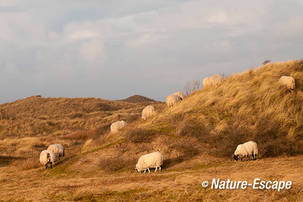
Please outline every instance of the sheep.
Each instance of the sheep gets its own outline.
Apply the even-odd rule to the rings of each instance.
[[[256,160],[256,156],[258,155],[258,150],[257,143],[253,141],[248,141],[248,142],[241,144],[238,145],[234,153],[233,157],[236,162],[240,157],[241,161],[243,157],[248,157],[252,156],[253,160]]]
[[[295,88],[295,79],[293,77],[289,76],[283,76],[279,79],[279,83],[283,84],[284,85],[290,90],[294,90]]]
[[[157,170],[161,170],[161,167],[163,163],[163,155],[159,152],[154,152],[147,154],[143,155],[139,158],[137,163],[136,166],[136,170],[139,172],[144,171],[145,174],[146,171],[150,172],[150,169],[148,168],[155,168],[155,172],[157,172]]]
[[[122,120],[120,121],[119,121],[112,123],[110,127],[111,131],[111,133],[116,133],[121,129],[127,125],[128,124],[124,121]]]
[[[54,152],[47,150],[43,150],[40,154],[40,163],[45,166],[46,170],[48,168],[48,164],[50,164],[50,168],[52,168],[56,161],[56,156]]]
[[[53,145],[49,145],[47,149],[48,151],[52,151],[56,156],[60,161],[60,157],[64,157],[65,153],[64,152],[64,147],[60,144],[51,144]]]
[[[181,99],[182,100],[183,100],[185,96],[184,95],[182,92],[178,91],[179,92],[175,92],[174,95],[176,95],[180,97]]]
[[[214,76],[208,77],[203,79],[203,88],[212,86],[216,86],[220,84],[223,80],[224,79],[223,76],[216,74],[218,75],[212,75]]]
[[[173,95],[169,95],[166,99],[166,103],[168,107],[171,107],[182,100],[182,98],[180,96],[172,94]]]
[[[155,109],[154,106],[150,105],[146,106],[142,111],[142,119],[145,120],[149,117],[153,116],[156,112],[155,113]]]

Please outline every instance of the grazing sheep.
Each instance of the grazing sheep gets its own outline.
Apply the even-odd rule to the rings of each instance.
[[[119,121],[112,123],[110,127],[111,131],[111,133],[116,133],[121,129],[127,125],[128,124],[124,121],[122,120],[120,121]]]
[[[173,95],[169,95],[166,99],[166,103],[168,107],[171,107],[182,100],[182,98],[180,96],[172,94]]]
[[[51,144],[53,145],[49,145],[47,149],[48,151],[52,151],[56,156],[60,161],[60,157],[64,157],[65,153],[64,152],[64,147],[60,144]]]
[[[150,169],[148,168],[155,168],[155,173],[157,170],[161,170],[161,167],[163,163],[163,155],[159,152],[153,152],[148,154],[143,155],[139,158],[137,163],[136,166],[136,170],[139,172],[144,171],[145,174],[146,170],[149,172],[150,172]]]
[[[54,152],[47,150],[43,150],[40,154],[40,163],[45,166],[46,170],[48,168],[48,164],[50,164],[50,168],[52,168],[56,161],[56,156]]]
[[[256,156],[258,155],[258,150],[257,143],[253,141],[250,141],[243,144],[238,145],[234,153],[233,158],[237,161],[240,157],[241,161],[243,159],[241,158],[248,157],[252,156],[253,160],[256,160]]]
[[[293,90],[295,89],[295,79],[293,77],[289,76],[282,76],[279,80],[279,82],[287,87],[288,89]]]
[[[222,82],[224,78],[223,77],[223,76],[216,74],[218,75],[214,75],[210,77],[208,77],[203,79],[203,88],[211,86],[216,86]]]
[[[149,105],[145,107],[142,112],[142,119],[145,120],[149,117],[153,116],[156,112],[155,113],[155,108],[151,105]]]
[[[182,92],[178,91],[179,92],[175,92],[174,95],[176,95],[180,97],[181,99],[182,100],[183,100],[185,96],[184,95]]]

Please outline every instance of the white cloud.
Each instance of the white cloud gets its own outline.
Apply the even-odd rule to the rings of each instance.
[[[86,61],[90,63],[93,62],[99,63],[103,63],[105,58],[104,47],[104,43],[102,40],[98,39],[93,39],[95,40],[90,40],[83,43],[80,50],[81,54]]]
[[[0,7],[8,7],[16,5],[17,1],[15,0],[0,0]]]
[[[152,97],[159,98],[170,90],[176,88],[182,90],[183,84],[194,76],[202,77],[209,73],[222,72],[228,73],[244,68],[249,68],[251,63],[255,64],[259,60],[278,58],[280,60],[292,56],[301,55],[303,28],[302,1],[293,1],[286,3],[280,0],[257,1],[225,0],[220,1],[206,0],[180,0],[160,1],[138,0],[124,1],[120,0],[104,1],[90,0],[92,1],[68,0],[63,2],[58,0],[51,1],[27,0],[29,1],[0,0],[0,8],[6,12],[0,12],[0,79],[2,83],[9,82],[8,78],[12,78],[29,83],[26,88],[20,85],[20,91],[13,90],[17,96],[20,92],[32,92],[30,87],[35,88],[38,84],[45,87],[45,92],[56,92],[55,81],[57,86],[63,85],[60,91],[67,96],[85,96],[88,88],[96,96],[119,98],[120,94],[131,94],[133,88],[148,92],[153,92]],[[95,89],[95,86],[111,86],[111,90],[105,90]],[[83,89],[70,94],[70,88]],[[15,9],[4,9],[4,7],[12,7]],[[290,50],[286,52],[281,50]]]

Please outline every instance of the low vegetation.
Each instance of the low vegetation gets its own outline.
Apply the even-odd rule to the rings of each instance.
[[[4,200],[63,200],[67,201],[78,200],[168,200],[241,200],[246,199],[249,194],[252,200],[281,200],[298,201],[302,196],[303,180],[301,176],[303,145],[303,61],[289,61],[284,63],[267,63],[260,67],[227,77],[217,86],[196,90],[197,84],[190,84],[187,90],[189,95],[182,101],[169,108],[163,103],[136,95],[121,101],[110,101],[92,98],[46,98],[35,96],[13,102],[0,105],[0,189],[6,193],[0,193],[0,198]],[[201,189],[201,180],[210,180],[210,176],[215,177],[253,180],[254,177],[273,179],[289,179],[294,181],[294,188],[284,192],[246,190],[247,192],[238,191],[232,192]],[[159,150],[164,156],[163,172],[144,175],[136,173],[134,169],[137,160],[141,155]],[[56,165],[54,169],[47,171],[38,163],[38,154],[50,144],[59,142],[65,146],[67,156]],[[258,143],[260,158],[256,161],[233,163],[231,157],[237,145],[252,139]],[[291,91],[277,81],[282,75],[293,76],[296,81],[296,89]],[[141,109],[150,104],[155,106],[157,114],[145,121],[141,120]],[[129,124],[116,134],[109,133],[110,124],[118,120],[124,120]],[[31,191],[22,191],[21,187],[31,187]]]

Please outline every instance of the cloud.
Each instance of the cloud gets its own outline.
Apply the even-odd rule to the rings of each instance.
[[[15,6],[17,2],[16,0],[1,0],[0,3],[0,7],[8,7]]]
[[[81,54],[86,61],[88,62],[101,61],[103,60],[105,56],[104,55],[104,44],[102,40],[94,39],[95,40],[90,40],[86,42],[84,42],[81,46]]]
[[[301,57],[303,28],[302,1],[296,0],[286,2],[281,0],[258,1],[233,1],[223,0],[219,2],[210,0],[176,0],[162,1],[136,0],[124,1],[120,0],[104,1],[93,0],[89,1],[73,0],[60,1],[16,0],[0,0],[0,82],[2,86],[14,80],[14,85],[4,90],[0,88],[0,94],[7,94],[6,100],[13,100],[21,95],[42,94],[49,96],[93,96],[116,99],[136,93],[140,93],[158,99],[164,99],[165,95],[173,91],[182,89],[187,80],[200,79],[211,74],[218,73],[228,74],[246,69],[261,63],[266,59],[279,60]]]

